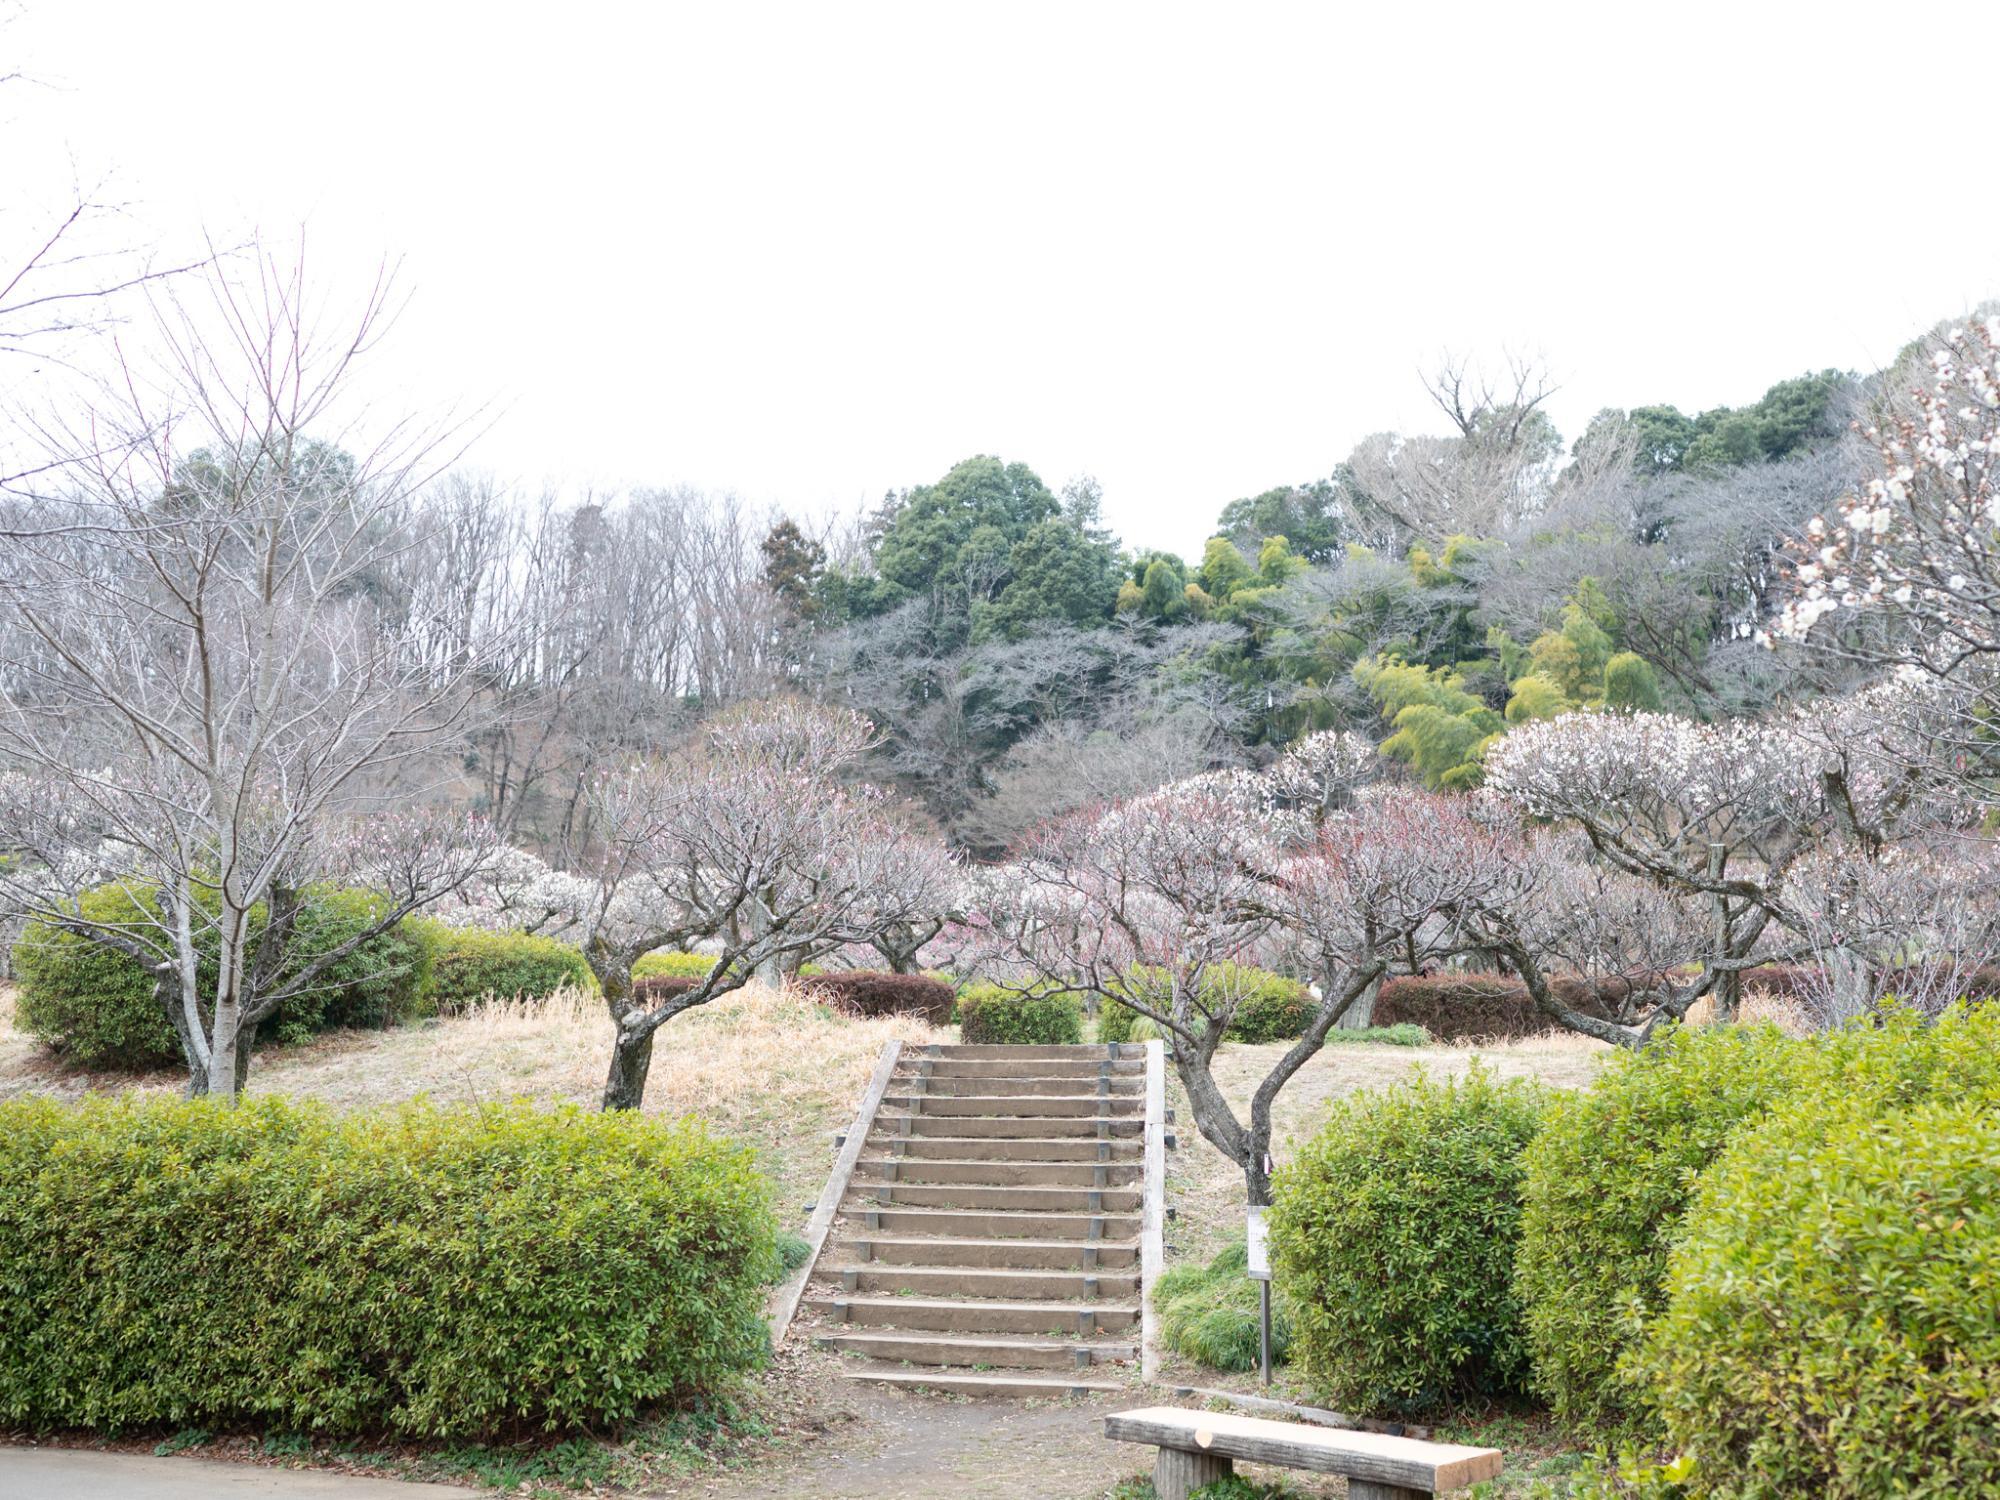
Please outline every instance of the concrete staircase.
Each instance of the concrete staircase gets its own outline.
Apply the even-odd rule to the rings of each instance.
[[[876,1113],[806,1300],[820,1343],[848,1355],[846,1374],[855,1380],[973,1394],[1039,1396],[1125,1390],[1140,1359],[1144,1323],[1142,1229],[1147,1211],[1147,1056],[1143,1046],[947,1046],[913,1048],[902,1054]]]

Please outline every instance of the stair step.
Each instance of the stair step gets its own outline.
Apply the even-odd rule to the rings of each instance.
[[[1124,1301],[1138,1298],[1140,1276],[1135,1266],[1120,1270],[989,1268],[958,1265],[904,1265],[879,1261],[823,1265],[817,1281],[840,1287],[847,1296],[904,1293],[1051,1302],[1066,1299],[1085,1306],[1106,1299]]]
[[[1012,1046],[999,1044],[929,1044],[905,1049],[904,1058],[924,1058],[1015,1061],[1028,1060],[1086,1060],[1094,1063],[1105,1060],[1144,1059],[1144,1050],[1141,1044]]]
[[[995,1137],[1020,1139],[1095,1138],[1140,1137],[1144,1118],[1136,1114],[1123,1116],[999,1117],[937,1113],[930,1114],[878,1116],[877,1139],[893,1139],[902,1134],[907,1119],[909,1135],[947,1135],[957,1138]]]
[[[1063,1078],[1096,1077],[1107,1068],[1115,1079],[1136,1078],[1144,1080],[1144,1061],[1138,1057],[1115,1060],[1100,1058],[971,1058],[950,1056],[932,1059],[915,1052],[905,1054],[899,1072],[914,1064],[920,1067],[928,1062],[932,1077],[984,1077],[998,1079],[1030,1077]]]
[[[861,1327],[961,1332],[973,1335],[1004,1334],[1086,1337],[1129,1330],[1140,1320],[1137,1303],[987,1300],[904,1296],[869,1297],[842,1293],[811,1298],[808,1304],[832,1323]]]
[[[1087,1369],[1094,1365],[1132,1359],[1138,1354],[1135,1344],[1067,1339],[976,1337],[960,1335],[838,1331],[821,1333],[815,1341],[821,1346],[882,1361],[922,1365],[1002,1369]]]
[[[913,1390],[928,1390],[965,1396],[1003,1396],[1021,1398],[1050,1398],[1129,1393],[1129,1387],[1094,1374],[1092,1378],[1063,1378],[1056,1375],[1036,1376],[982,1372],[963,1373],[934,1370],[912,1370],[903,1366],[854,1361],[843,1363],[843,1377],[852,1380]]]
[[[901,1092],[919,1092],[927,1099],[967,1096],[987,1098],[1021,1098],[1086,1097],[1137,1098],[1141,1093],[1144,1079],[1137,1075],[1100,1079],[1096,1077],[1011,1077],[898,1074],[892,1080],[892,1087]]]
[[[1091,1135],[1054,1138],[1029,1136],[1016,1138],[886,1134],[878,1130],[869,1139],[870,1148],[894,1152],[906,1161],[921,1159],[991,1162],[1016,1161],[1091,1163],[1102,1160],[1143,1165],[1143,1141],[1136,1135],[1115,1136],[1100,1141]]]
[[[991,1185],[878,1181],[854,1185],[850,1196],[848,1212],[862,1211],[874,1206],[919,1207],[970,1210],[976,1209],[1023,1213],[1137,1214],[1142,1206],[1143,1191],[1137,1187],[1112,1188],[1053,1185]]]
[[[1139,1214],[1044,1211],[1020,1211],[882,1206],[863,1203],[844,1208],[843,1212],[871,1232],[952,1237],[1073,1239],[1088,1241],[1135,1238],[1140,1230]]]
[[[864,1157],[856,1163],[857,1180],[918,1184],[1011,1185],[1053,1187],[1124,1187],[1142,1183],[1143,1162],[1137,1159],[1114,1161],[963,1160],[917,1157]]]
[[[919,1237],[901,1233],[853,1230],[843,1241],[857,1261],[881,1265],[960,1266],[999,1270],[1036,1269],[1072,1270],[1088,1274],[1095,1266],[1129,1271],[1137,1267],[1138,1248],[1136,1240],[1002,1239],[955,1236]]]
[[[918,1092],[903,1092],[884,1095],[882,1107],[926,1117],[967,1117],[1046,1120],[1071,1117],[1136,1116],[1144,1107],[1140,1095],[934,1095]]]

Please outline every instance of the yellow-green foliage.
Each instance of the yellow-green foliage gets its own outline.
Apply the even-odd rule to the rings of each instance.
[[[1447,669],[1365,659],[1352,670],[1357,683],[1373,696],[1396,731],[1381,745],[1382,754],[1409,764],[1430,788],[1465,789],[1479,784],[1479,762],[1488,744],[1507,727],[1503,718],[1466,689],[1462,676]]]
[[[1541,1130],[1525,1154],[1520,1246],[1514,1269],[1536,1389],[1564,1419],[1598,1429],[1632,1418],[1640,1396],[1618,1372],[1619,1359],[1635,1340],[1634,1316],[1655,1314],[1661,1305],[1667,1250],[1682,1218],[1695,1178],[1739,1127],[1791,1087],[1797,1043],[1771,1027],[1722,1027],[1670,1034],[1640,1052],[1616,1052],[1590,1089],[1554,1097]]]
[[[706,978],[717,960],[714,956],[662,949],[644,955],[633,964],[632,976],[634,980],[655,977],[692,978]]]
[[[572,944],[537,934],[451,927],[440,922],[424,921],[420,928],[431,949],[431,977],[423,997],[426,1008],[436,1014],[455,1014],[486,996],[540,998],[566,987],[593,989],[597,986],[582,952]]]
[[[1677,1452],[1703,1495],[1721,1497],[1900,1496],[1937,1500],[2000,1492],[2000,1112],[1993,1093],[1891,1109],[1803,1094],[1750,1129],[1705,1176],[1671,1259],[1668,1304],[1634,1364]]]
[[[715,1386],[765,1353],[761,1300],[778,1264],[769,1190],[744,1149],[710,1138],[694,1122],[664,1123],[633,1112],[411,1106],[346,1116],[276,1097],[238,1103],[131,1098],[64,1105],[43,1098],[0,1103],[0,1424],[104,1429],[256,1424],[314,1434],[475,1435],[522,1426],[559,1430],[619,1424],[658,1402]]]
[[[992,984],[974,984],[958,993],[957,1009],[962,1041],[968,1044],[1031,1045],[1072,1045],[1082,1042],[1082,1009],[1079,995],[1055,990],[1029,994],[1014,993]]]
[[[1225,1038],[1234,1041],[1256,1043],[1293,1039],[1302,1034],[1315,1010],[1310,993],[1304,983],[1274,972],[1225,962],[1210,965],[1203,974],[1203,990],[1215,1006],[1232,997],[1237,1005]],[[1147,1039],[1135,1034],[1135,1028],[1151,1025],[1127,1006],[1108,1000],[1101,1005],[1096,1038],[1101,1044]],[[1132,972],[1141,989],[1124,991],[1140,995],[1165,988],[1165,971],[1141,969]]]
[[[1276,1177],[1270,1218],[1275,1269],[1292,1311],[1292,1354],[1321,1395],[1346,1409],[1413,1411],[1513,1394],[1523,1386],[1528,1362],[1512,1273],[1520,1210],[1520,1152],[1538,1129],[1546,1092],[1531,1080],[1502,1081],[1476,1064],[1461,1081],[1434,1082],[1420,1073],[1413,1082],[1340,1100],[1323,1128]]]

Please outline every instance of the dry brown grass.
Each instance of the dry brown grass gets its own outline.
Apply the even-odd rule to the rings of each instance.
[[[1390,1086],[1422,1067],[1434,1076],[1458,1076],[1476,1056],[1504,1077],[1531,1076],[1561,1088],[1587,1085],[1610,1047],[1574,1033],[1551,1032],[1536,1037],[1478,1045],[1439,1045],[1412,1048],[1375,1044],[1331,1044],[1296,1073],[1279,1096],[1274,1109],[1274,1133],[1280,1165],[1323,1124],[1334,1101],[1355,1091]],[[1169,1200],[1179,1216],[1168,1232],[1170,1263],[1188,1255],[1206,1259],[1242,1233],[1244,1189],[1241,1171],[1198,1135],[1177,1082],[1170,1078],[1170,1104],[1176,1112],[1177,1151],[1169,1155]],[[1285,1044],[1225,1046],[1216,1058],[1217,1081],[1241,1117],[1247,1117],[1250,1094],[1285,1050]]]
[[[884,1042],[896,1036],[911,1044],[951,1040],[951,1033],[909,1018],[839,1019],[791,992],[752,987],[676,1018],[659,1032],[644,1106],[650,1115],[697,1115],[715,1130],[750,1144],[778,1184],[781,1214],[790,1223],[817,1193],[832,1162],[831,1132],[849,1122]],[[541,1001],[489,999],[457,1017],[390,1031],[330,1033],[303,1047],[259,1055],[249,1090],[318,1098],[346,1110],[422,1096],[449,1103],[525,1099],[595,1105],[610,1054],[611,1024],[601,999],[570,990]],[[0,1003],[0,1096],[43,1091],[69,1097],[92,1091],[172,1091],[182,1083],[174,1072],[131,1078],[61,1069],[11,1025],[11,1002]]]

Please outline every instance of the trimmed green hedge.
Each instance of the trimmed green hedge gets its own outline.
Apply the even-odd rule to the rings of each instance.
[[[144,1069],[177,1065],[182,1061],[173,1028],[154,1000],[151,979],[142,963],[85,937],[30,921],[12,949],[19,986],[17,1014],[21,1027],[77,1064],[89,1068]],[[417,924],[407,919],[344,956],[320,977],[312,990],[291,1001],[259,1029],[258,1042],[296,1043],[333,1026],[386,1026],[419,1014],[430,975],[430,948]],[[380,918],[385,897],[365,891],[320,887],[308,892],[296,920],[281,983],[313,957],[345,942]],[[122,886],[107,886],[85,893],[79,904],[84,915],[103,923],[144,924],[157,909],[146,893]],[[215,979],[212,943],[199,971],[203,989],[211,993]],[[261,925],[262,907],[252,914]]]
[[[1275,1270],[1292,1313],[1292,1355],[1321,1394],[1344,1409],[1418,1411],[1514,1394],[1525,1384],[1528,1360],[1512,1273],[1520,1213],[1520,1153],[1539,1128],[1547,1091],[1529,1080],[1501,1081],[1476,1062],[1463,1079],[1438,1083],[1419,1073],[1412,1082],[1339,1100],[1326,1125],[1275,1178],[1270,1220]]]
[[[427,1012],[445,1015],[458,1013],[489,995],[503,999],[543,997],[567,987],[596,989],[596,981],[582,952],[572,944],[542,935],[449,926],[425,919],[417,927],[431,948],[431,976],[422,998]]]
[[[1211,965],[1204,975],[1204,991],[1222,996],[1238,996],[1238,1004],[1225,1038],[1232,1041],[1256,1043],[1295,1039],[1304,1032],[1316,1009],[1307,985],[1286,976],[1248,966],[1220,963]],[[1103,1043],[1134,1041],[1133,1026],[1144,1019],[1125,1005],[1107,1000],[1101,1007],[1096,1038]]]
[[[441,1109],[422,1104],[340,1117],[316,1105],[263,1097],[239,1103],[129,1098],[66,1105],[40,1098],[0,1103],[0,1387],[0,1422],[37,1427],[117,1428],[264,1423],[311,1434],[481,1435],[524,1426],[552,1430],[621,1422],[655,1404],[715,1386],[766,1352],[761,1298],[779,1263],[770,1194],[746,1150],[711,1138],[692,1122],[668,1124],[631,1112],[541,1111],[526,1105]]]
[[[1079,995],[1058,991],[1029,994],[1014,993],[992,984],[972,984],[958,993],[957,1013],[961,1028],[961,1040],[967,1044],[1032,1045],[1072,1045],[1082,1041],[1082,1008]]]
[[[2000,1494],[2000,1115],[1992,1097],[1876,1113],[1803,1095],[1797,1108],[1781,1107],[1742,1139],[1706,1176],[1671,1261],[1668,1303],[1635,1364],[1683,1462],[1691,1459],[1701,1494],[1722,1497],[1836,1496],[1963,1497]]]
[[[645,954],[634,963],[631,976],[634,980],[659,977],[700,979],[706,977],[715,964],[715,956],[661,949]]]
[[[1564,1420],[1602,1430],[1629,1423],[1638,1413],[1641,1395],[1619,1371],[1619,1359],[1635,1345],[1641,1320],[1662,1307],[1667,1254],[1697,1177],[1737,1130],[1791,1087],[1801,1047],[1771,1026],[1674,1031],[1640,1052],[1617,1051],[1588,1090],[1555,1096],[1541,1131],[1525,1153],[1520,1247],[1515,1268],[1516,1290],[1526,1309],[1526,1334],[1536,1390]]]

